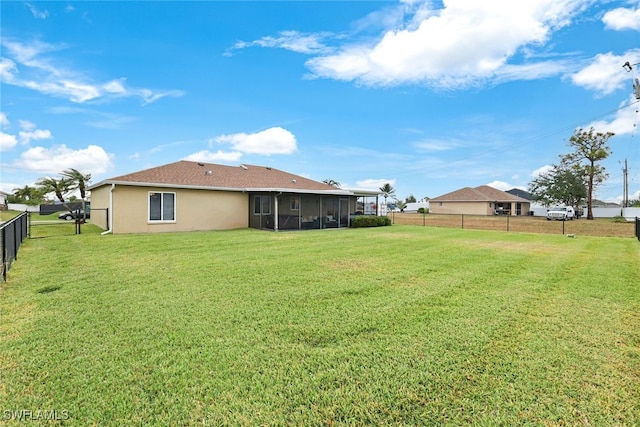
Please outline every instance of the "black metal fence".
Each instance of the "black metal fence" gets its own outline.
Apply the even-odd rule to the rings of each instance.
[[[7,273],[11,266],[13,260],[17,259],[17,254],[20,246],[24,240],[28,237],[29,231],[29,212],[25,212],[5,223],[0,226],[1,238],[2,265],[1,268],[1,281],[6,281]]]

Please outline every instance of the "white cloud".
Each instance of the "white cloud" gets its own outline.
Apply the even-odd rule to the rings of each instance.
[[[45,19],[49,17],[49,13],[48,10],[41,10],[37,8],[33,5],[29,3],[25,3],[30,10],[33,16],[38,19]]]
[[[405,28],[389,30],[375,45],[350,45],[335,53],[310,59],[306,64],[316,76],[356,82],[367,85],[382,85],[423,84],[437,88],[452,89],[470,86],[491,79],[516,79],[521,72],[525,75],[548,75],[563,70],[567,63],[548,61],[536,64],[526,64],[520,67],[507,64],[509,59],[526,48],[544,45],[549,39],[552,32],[568,24],[573,16],[589,4],[589,0],[544,0],[525,2],[517,2],[506,0],[482,1],[456,0],[443,0],[443,9],[432,9],[433,2],[420,3],[413,20]]]
[[[393,187],[396,183],[395,179],[367,179],[361,180],[356,182],[356,189],[377,191],[383,186],[388,183]]]
[[[26,145],[30,143],[33,140],[51,139],[52,135],[49,130],[37,129],[37,126],[33,123],[27,120],[19,120],[19,124],[21,129],[18,134],[19,139],[21,144]]]
[[[296,151],[297,147],[296,137],[289,131],[280,127],[273,127],[253,134],[240,133],[218,136],[212,140],[219,144],[230,144],[234,150],[246,154],[258,154],[262,155],[283,154],[290,154]]]
[[[125,79],[116,79],[118,80],[113,80],[106,83],[102,86],[105,91],[109,93],[118,94],[125,94],[126,92],[126,88],[125,90],[124,83]]]
[[[621,108],[617,110],[614,118],[610,121],[602,120],[593,122],[584,127],[588,129],[592,127],[599,132],[612,132],[619,136],[621,135],[632,134],[634,131],[637,132],[637,113],[638,107],[634,96],[630,96],[630,98],[621,103]]]
[[[315,54],[323,52],[329,49],[323,42],[324,38],[331,37],[331,33],[319,33],[307,34],[294,31],[281,31],[277,37],[267,36],[257,40],[249,42],[241,41],[236,42],[232,48],[225,53],[226,56],[230,56],[232,50],[244,49],[254,46],[272,48],[279,48],[292,51],[299,53],[311,54]]]
[[[8,126],[10,123],[5,113],[1,112],[0,113],[0,126]]]
[[[636,9],[618,8],[608,12],[604,15],[602,19],[608,29],[609,28],[615,30],[633,30],[640,31],[640,4]]]
[[[191,154],[182,159],[185,160],[193,161],[210,162],[237,162],[242,158],[242,153],[236,151],[232,152],[224,152],[219,150],[216,152],[212,152],[207,150],[203,150],[196,153]]]
[[[32,131],[21,131],[18,133],[21,144],[29,144],[33,140],[37,140],[48,139],[52,138],[52,133],[48,130],[37,129]]]
[[[82,149],[71,149],[64,145],[49,148],[39,147],[32,147],[21,154],[19,159],[15,160],[10,166],[33,171],[40,173],[58,173],[69,168],[73,168],[90,173],[95,175],[104,173],[113,167],[111,157],[102,147],[94,145],[90,145]]]
[[[66,98],[75,103],[83,103],[100,99],[105,99],[117,97],[140,97],[145,105],[167,96],[178,97],[185,93],[179,90],[160,91],[144,88],[126,87],[124,78],[116,79],[105,82],[97,82],[81,73],[58,66],[52,56],[54,52],[69,48],[65,45],[53,45],[37,41],[30,43],[24,43],[12,40],[2,39],[5,57],[0,60],[0,77],[4,83],[26,88],[52,96]]]
[[[133,94],[138,96],[142,98],[145,104],[149,104],[154,102],[162,98],[167,97],[180,97],[184,95],[184,92],[180,90],[158,91],[154,91],[149,89],[132,89],[128,91],[128,95]]]
[[[581,70],[569,76],[573,83],[591,90],[595,91],[601,95],[606,95],[624,87],[627,83],[631,81],[628,74],[622,69],[622,65],[627,61],[629,57],[640,57],[640,49],[634,49],[627,52],[620,56],[610,53],[598,54],[592,60],[590,64]]]
[[[36,125],[33,123],[27,120],[19,120],[19,124],[21,129],[25,131],[30,131],[36,129]]]
[[[504,191],[510,190],[514,188],[515,186],[506,182],[502,181],[494,181],[487,184],[486,185],[499,190]]]
[[[551,165],[545,165],[531,172],[530,176],[533,178],[537,178],[542,175],[544,175],[548,173],[552,170],[553,170],[553,166]]]
[[[5,151],[10,149],[17,145],[17,141],[15,135],[11,135],[3,132],[0,132],[0,151]]]
[[[16,63],[7,58],[0,58],[0,80],[7,83],[11,83],[14,79],[14,75],[17,71]]]

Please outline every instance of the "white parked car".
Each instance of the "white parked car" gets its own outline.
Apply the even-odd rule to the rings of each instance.
[[[547,220],[572,220],[576,218],[576,216],[574,208],[570,206],[558,206],[552,208],[548,210],[546,216]]]

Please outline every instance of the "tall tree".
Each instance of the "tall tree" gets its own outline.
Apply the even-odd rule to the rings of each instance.
[[[381,192],[385,200],[385,207],[387,204],[387,198],[394,195],[395,194],[395,190],[391,185],[390,183],[386,183],[381,187],[379,189]]]
[[[592,201],[594,188],[605,180],[608,176],[604,167],[597,163],[607,158],[611,154],[611,150],[607,144],[610,137],[615,135],[611,132],[596,132],[592,126],[588,131],[579,128],[569,140],[568,144],[574,151],[562,157],[562,161],[566,164],[571,166],[578,174],[587,178],[587,219],[593,220]]]
[[[74,168],[70,168],[62,172],[61,175],[66,178],[69,183],[69,190],[79,190],[82,201],[86,199],[86,187],[91,179],[91,174],[84,174]]]
[[[541,174],[529,184],[529,190],[536,200],[547,206],[554,204],[561,204],[578,208],[587,197],[587,188],[585,180],[572,168],[562,162],[558,165],[553,165],[551,169],[545,173]]]

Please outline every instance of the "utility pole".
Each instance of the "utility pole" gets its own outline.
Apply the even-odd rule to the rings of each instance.
[[[628,193],[628,174],[627,159],[625,159],[624,167],[622,171],[623,171],[623,206],[624,208],[628,207],[629,202]]]

